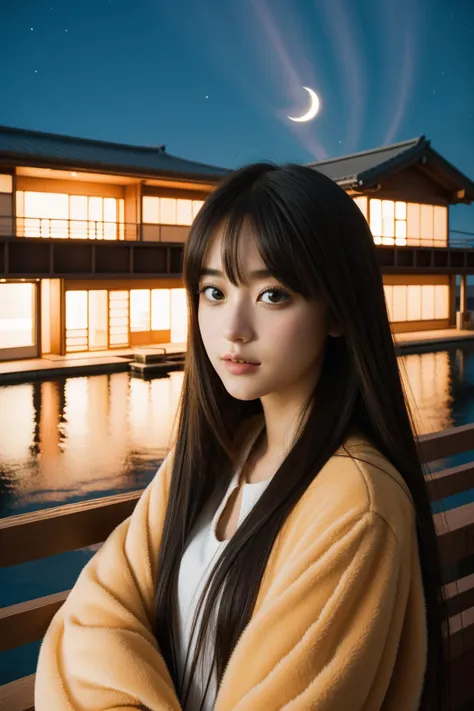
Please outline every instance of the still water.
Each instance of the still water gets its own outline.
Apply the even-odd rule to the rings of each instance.
[[[169,378],[144,381],[120,373],[5,386],[0,388],[0,516],[6,516],[110,494],[144,488],[152,478],[171,445],[173,419],[178,405],[183,379],[183,372],[174,372]],[[474,422],[474,342],[460,346],[428,353],[406,355],[399,358],[400,368],[417,428],[420,434]],[[0,607],[68,589],[72,586],[83,566],[95,552],[94,546],[89,548],[0,570]],[[34,672],[40,643],[34,643],[0,655],[0,685]],[[432,465],[433,470],[455,465],[474,459],[474,451]],[[474,490],[443,502],[446,509],[474,500]]]
[[[150,480],[169,449],[173,419],[177,409],[183,378],[183,372],[173,372],[168,378],[145,381],[120,373],[11,385],[0,387],[0,517],[109,494],[143,488]],[[460,347],[399,357],[400,367],[418,432],[425,433],[474,422],[474,343]],[[466,455],[461,455],[455,463],[466,461]]]

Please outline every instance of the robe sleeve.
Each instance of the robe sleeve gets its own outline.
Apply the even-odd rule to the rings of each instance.
[[[215,711],[253,711],[257,709],[295,711],[364,711],[381,708],[390,680],[397,653],[408,596],[413,535],[405,536],[410,543],[401,545],[391,528],[379,514],[369,511],[361,516],[337,520],[330,530],[320,531],[317,524],[304,531],[292,554],[286,557],[262,603],[233,651],[216,700]]]
[[[142,709],[148,711],[177,711],[180,707],[169,673],[154,636],[154,595],[158,554],[168,495],[172,450],[138,502],[132,515],[115,529],[100,549],[83,569],[66,601],[54,617],[47,631],[40,649],[35,685],[35,711],[93,711]]]

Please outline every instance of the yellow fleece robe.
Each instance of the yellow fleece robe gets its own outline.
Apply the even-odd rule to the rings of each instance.
[[[355,435],[326,463],[299,501],[277,537],[264,574],[253,614],[230,658],[214,707],[217,711],[417,711],[423,683],[427,651],[426,617],[415,529],[415,514],[411,495],[402,477],[364,438]],[[172,450],[139,500],[131,517],[119,525],[83,570],[67,600],[51,622],[40,651],[35,686],[35,711],[92,711],[144,709],[154,711],[177,711],[180,707],[171,679],[153,633],[154,597],[158,552],[169,491]]]

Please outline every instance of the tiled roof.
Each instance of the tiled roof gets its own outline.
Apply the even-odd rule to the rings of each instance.
[[[80,138],[0,126],[0,159],[5,162],[10,160],[18,164],[78,167],[107,172],[140,175],[148,177],[162,176],[186,178],[205,181],[216,181],[226,174],[228,170],[218,167],[188,160],[168,154],[163,146],[138,146]]]
[[[424,140],[423,137],[387,146],[345,156],[308,164],[329,177],[338,182],[346,181],[357,182],[358,178],[367,172],[379,167],[383,164],[405,157],[407,153],[412,156],[417,150]]]
[[[453,202],[469,202],[474,200],[474,182],[451,164],[432,148],[429,140],[422,136],[407,141],[325,161],[310,163],[309,166],[331,178],[346,189],[352,188],[363,191],[387,179],[399,171],[413,164],[419,164],[433,179],[438,181],[449,191],[453,192],[465,190],[465,198],[453,196]]]

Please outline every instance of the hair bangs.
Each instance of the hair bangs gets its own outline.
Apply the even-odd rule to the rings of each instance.
[[[325,292],[323,276],[312,262],[310,250],[305,243],[305,238],[298,226],[298,216],[293,214],[290,206],[283,204],[277,192],[272,189],[268,175],[267,180],[247,187],[243,192],[234,194],[224,201],[214,200],[212,194],[196,218],[187,245],[187,253],[184,260],[185,268],[183,273],[185,284],[192,294],[196,292],[207,252],[213,239],[218,236],[222,238],[221,251],[222,268],[229,281],[235,286],[248,285],[248,280],[242,265],[240,244],[243,231],[249,228],[255,241],[260,257],[272,276],[284,286],[308,299],[320,299]],[[307,259],[300,259],[301,252],[307,252]]]

